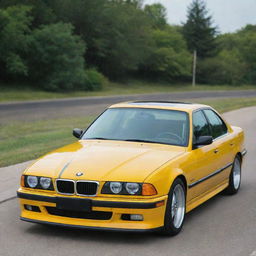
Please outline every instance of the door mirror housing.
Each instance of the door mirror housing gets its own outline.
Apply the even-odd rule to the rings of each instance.
[[[83,133],[83,130],[78,128],[74,128],[76,129],[73,129],[73,136],[79,139],[80,139]]]
[[[203,146],[212,144],[213,142],[213,137],[211,136],[201,136],[199,137],[198,137],[193,145],[193,148],[198,148],[199,146]]]

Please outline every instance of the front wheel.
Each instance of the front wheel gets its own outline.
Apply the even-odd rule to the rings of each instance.
[[[173,183],[169,193],[167,202],[165,215],[164,226],[162,230],[161,231],[162,234],[172,236],[176,235],[181,231],[184,221],[186,209],[186,195],[185,190],[186,192],[185,186],[183,182],[180,178],[177,178]]]
[[[238,156],[236,156],[236,157],[233,164],[232,170],[230,174],[229,181],[229,185],[224,192],[227,194],[232,195],[237,193],[240,187],[241,181],[241,158]]]

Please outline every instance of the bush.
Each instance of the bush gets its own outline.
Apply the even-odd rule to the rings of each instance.
[[[84,63],[85,43],[81,40],[79,36],[73,35],[73,25],[62,23],[47,25],[33,31],[31,38],[31,43],[29,63],[31,75],[33,82],[43,89],[54,91],[77,89],[85,84],[86,77],[84,70]]]
[[[95,69],[89,69],[85,71],[85,88],[83,89],[90,90],[99,90],[101,89],[103,85],[106,80],[106,78],[100,73]]]
[[[202,83],[213,84],[222,84],[237,85],[242,83],[246,72],[246,66],[244,62],[240,59],[238,54],[235,50],[231,51],[224,50],[218,54],[218,56],[199,61],[198,66],[198,81]]]

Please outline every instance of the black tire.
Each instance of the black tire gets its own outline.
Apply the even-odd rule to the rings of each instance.
[[[231,195],[232,195],[236,194],[239,190],[241,182],[241,157],[238,155],[237,155],[234,160],[232,168],[229,179],[229,183],[228,187],[224,190],[224,194]],[[236,165],[239,165],[240,170],[240,174],[239,185],[237,182],[239,181],[234,182],[234,172],[237,172],[236,169],[238,166]]]
[[[186,190],[185,186],[183,182],[180,178],[177,178],[173,183],[169,192],[168,197],[165,214],[164,225],[164,226],[160,232],[160,234],[168,236],[174,236],[178,234],[181,230],[182,229],[185,217],[186,209]],[[182,188],[184,195],[184,213],[183,218],[181,224],[177,227],[175,227],[174,222],[174,220],[172,216],[172,203],[174,192],[174,191],[177,186],[179,186],[179,189]]]

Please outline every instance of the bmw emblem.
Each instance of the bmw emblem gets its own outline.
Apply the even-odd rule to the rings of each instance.
[[[81,176],[84,174],[82,172],[78,172],[77,174],[76,172],[76,176],[80,177]]]

